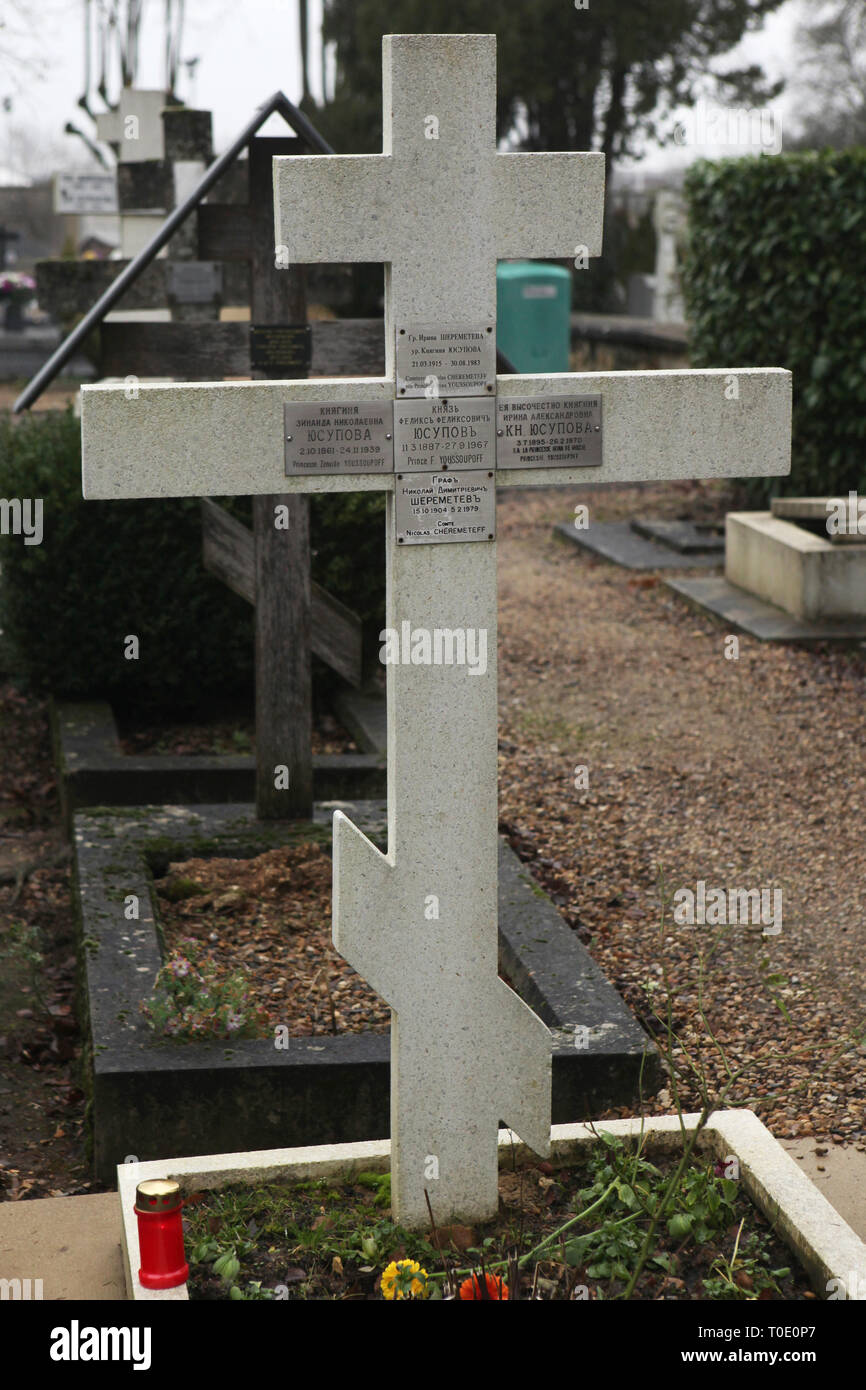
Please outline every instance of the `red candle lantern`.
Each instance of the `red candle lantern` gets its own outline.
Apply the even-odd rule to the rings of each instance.
[[[189,1268],[185,1259],[181,1213],[183,1204],[178,1183],[163,1179],[143,1181],[137,1185],[135,1209],[137,1216],[141,1261],[138,1277],[144,1287],[154,1289],[167,1289],[183,1284],[187,1280]]]

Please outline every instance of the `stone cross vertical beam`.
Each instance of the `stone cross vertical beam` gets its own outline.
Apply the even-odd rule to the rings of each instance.
[[[493,376],[496,257],[600,253],[604,158],[590,154],[498,155],[495,138],[495,39],[491,36],[398,36],[384,39],[385,151],[381,156],[315,156],[275,161],[277,241],[295,263],[376,259],[386,261],[387,371],[381,378],[142,387],[134,402],[120,388],[84,387],[82,394],[83,484],[88,498],[272,493],[281,476],[285,492],[386,490],[387,627],[396,634],[460,634],[486,637],[486,662],[430,662],[423,654],[388,666],[389,842],[384,855],[340,812],[334,822],[334,938],[339,949],[392,1006],[392,1204],[395,1218],[413,1227],[427,1224],[426,1189],[437,1220],[486,1219],[497,1210],[497,1125],[502,1120],[540,1154],[550,1145],[550,1039],[542,1022],[497,976],[496,584],[494,487],[782,474],[790,468],[791,374],[776,369]],[[420,388],[395,346],[411,339],[423,356],[428,337],[441,351],[452,397],[436,398],[432,372]],[[415,481],[431,507],[413,512],[406,500]]]
[[[497,1211],[497,1131],[503,1120],[539,1153],[548,1151],[550,1117],[550,1040],[546,1027],[497,976],[497,592],[495,543],[400,545],[391,497],[387,517],[387,627],[484,633],[488,666],[483,676],[454,665],[387,665],[389,850],[384,857],[344,815],[335,815],[333,928],[336,947],[392,1007],[392,1204],[398,1219],[417,1226],[426,1220],[425,1187],[437,1218],[487,1218]],[[497,155],[495,41],[492,36],[394,36],[383,39],[383,155],[275,160],[276,239],[293,261],[385,261],[386,377],[395,375],[395,340],[408,325],[483,325],[495,344],[497,257],[559,255],[582,242],[599,254],[605,158],[592,154]],[[430,470],[441,468],[447,445],[430,455]]]

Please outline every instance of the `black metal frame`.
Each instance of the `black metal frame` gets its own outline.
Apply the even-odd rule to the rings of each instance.
[[[126,267],[32,379],[14,404],[13,410],[16,414],[30,407],[54,379],[81,343],[118,301],[129,286],[156,256],[271,115],[278,112],[293,130],[318,154],[335,154],[333,150],[311,123],[280,91],[259,108],[228,149],[211,164],[196,187],[180,205],[169,214],[162,226],[148,244]]]

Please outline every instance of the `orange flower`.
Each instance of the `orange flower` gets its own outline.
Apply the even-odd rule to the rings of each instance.
[[[509,1296],[507,1284],[499,1277],[488,1273],[484,1275],[486,1287],[486,1295],[482,1288],[479,1276],[474,1274],[462,1283],[459,1290],[459,1299],[464,1300],[482,1300],[486,1298],[493,1301],[507,1301]]]

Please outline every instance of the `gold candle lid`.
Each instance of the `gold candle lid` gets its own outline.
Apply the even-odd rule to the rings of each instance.
[[[150,1179],[137,1184],[135,1209],[142,1212],[161,1213],[177,1209],[183,1204],[178,1182],[172,1180],[162,1179]]]

